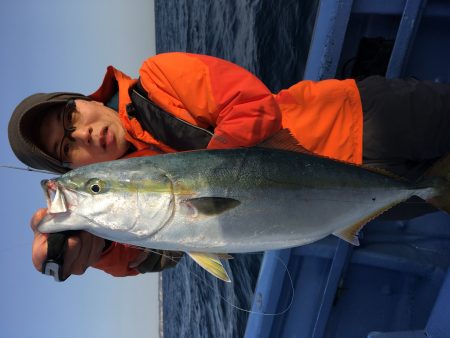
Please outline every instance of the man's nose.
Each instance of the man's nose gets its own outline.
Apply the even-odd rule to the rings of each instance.
[[[86,128],[80,127],[82,128],[78,127],[71,133],[71,138],[75,140],[86,144],[90,144],[92,140],[92,128],[84,127]]]

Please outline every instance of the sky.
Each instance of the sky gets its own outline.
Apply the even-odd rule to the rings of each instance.
[[[72,91],[90,94],[99,87],[107,66],[111,64],[133,77],[137,77],[140,64],[148,57],[155,54],[153,0],[20,0],[6,1],[0,2],[0,164],[22,166],[12,153],[7,139],[7,127],[10,114],[18,103],[27,96],[37,92]],[[33,235],[28,223],[36,208],[45,207],[45,200],[39,181],[50,176],[42,174],[10,169],[0,168],[0,204],[2,233],[0,239],[0,336],[9,338],[64,337],[109,337],[158,337],[158,274],[148,274],[137,277],[115,278],[91,268],[82,276],[73,276],[63,283],[58,283],[36,271],[31,262],[31,246]]]

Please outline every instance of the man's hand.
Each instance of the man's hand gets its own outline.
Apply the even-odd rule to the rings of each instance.
[[[84,231],[81,231],[76,234],[68,237],[67,247],[64,256],[63,276],[66,278],[71,274],[80,275],[84,273],[88,267],[92,265],[98,261],[105,246],[105,240]],[[31,222],[31,227],[34,232],[34,238],[32,248],[32,260],[35,267],[38,271],[41,271],[42,265],[47,258],[47,242],[48,234],[41,234],[36,228],[39,222],[47,213],[47,209],[38,209],[32,217]]]

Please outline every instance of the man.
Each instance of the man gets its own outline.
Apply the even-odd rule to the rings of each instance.
[[[37,94],[25,99],[14,111],[9,126],[9,137],[12,148],[18,158],[27,165],[60,173],[87,164],[127,157],[152,155],[160,153],[203,148],[211,149],[255,146],[282,128],[288,128],[303,147],[314,153],[357,164],[365,162],[386,168],[411,178],[418,177],[432,162],[450,149],[450,86],[419,82],[414,80],[387,80],[376,76],[357,83],[351,79],[346,80],[302,81],[274,96],[255,76],[238,66],[223,60],[207,56],[182,53],[159,54],[145,61],[140,71],[138,82],[110,66],[99,90],[88,96],[70,93]],[[140,272],[157,271],[174,264],[170,256],[179,257],[178,253],[149,254],[122,244],[109,242],[84,232],[69,237],[64,259],[64,276],[83,273],[90,265],[117,276],[133,275]],[[40,270],[47,256],[47,235],[35,231],[32,256],[35,267]],[[31,221],[33,231],[46,210],[39,209]],[[136,106],[138,100],[144,101]]]

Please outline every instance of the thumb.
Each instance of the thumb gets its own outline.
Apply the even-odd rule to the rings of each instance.
[[[45,208],[41,208],[37,210],[33,215],[30,222],[31,229],[35,232],[37,231],[37,226],[42,219],[47,215],[47,209]]]
[[[38,271],[42,271],[42,266],[44,262],[47,258],[47,241],[48,235],[46,234],[42,234],[36,231],[35,234],[32,246],[32,260],[33,264]]]

